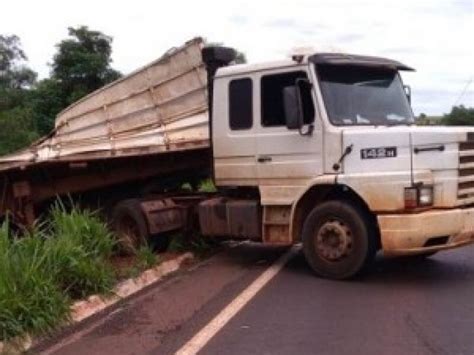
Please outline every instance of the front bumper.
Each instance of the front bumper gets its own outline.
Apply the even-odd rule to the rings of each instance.
[[[413,255],[427,252],[460,247],[474,242],[474,208],[468,208],[464,209],[434,210],[411,214],[400,214],[378,215],[377,217],[381,235],[382,248],[385,255]]]

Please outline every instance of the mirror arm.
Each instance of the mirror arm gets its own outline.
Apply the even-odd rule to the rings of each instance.
[[[298,111],[298,130],[300,135],[305,136],[311,136],[314,130],[314,124],[310,124],[309,123],[307,131],[303,131],[304,121],[304,116],[303,118],[304,113],[302,100],[301,95],[300,83],[303,82],[307,82],[309,83],[307,79],[303,78],[297,78],[295,84],[297,89]]]
[[[311,136],[314,130],[314,124],[309,124],[308,127],[307,131],[303,133],[303,135],[310,136]]]
[[[404,85],[403,88],[405,92],[405,94],[407,98],[410,105],[411,105],[411,87],[408,85]]]

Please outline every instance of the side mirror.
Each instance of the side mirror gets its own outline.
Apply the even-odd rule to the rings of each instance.
[[[304,97],[304,93],[310,93],[312,86],[310,82],[306,79],[300,78],[296,80],[296,81],[294,86],[288,86],[283,89],[283,101],[285,117],[286,127],[289,129],[298,129],[301,136],[311,136],[315,126],[310,122],[306,131],[302,130],[305,120],[305,112],[303,104]]]
[[[411,87],[407,85],[404,85],[403,87],[407,98],[410,105],[411,105]]]
[[[286,127],[291,130],[292,129],[301,129],[302,120],[300,117],[301,113],[299,95],[299,91],[296,85],[293,86],[288,86],[283,89],[283,99],[284,111],[285,115]]]

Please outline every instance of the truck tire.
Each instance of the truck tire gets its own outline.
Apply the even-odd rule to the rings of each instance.
[[[368,219],[365,213],[347,201],[335,200],[321,203],[312,210],[304,222],[302,233],[303,249],[306,260],[317,275],[326,278],[339,280],[354,277],[373,261],[376,251],[376,242],[373,231],[368,224]]]
[[[127,255],[133,255],[142,246],[147,244],[149,236],[147,223],[142,211],[139,200],[135,199],[129,199],[119,202],[114,208],[112,216],[112,228],[116,234],[121,252]]]

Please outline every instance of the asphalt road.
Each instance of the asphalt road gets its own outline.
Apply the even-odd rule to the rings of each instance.
[[[373,271],[359,280],[347,282],[328,281],[313,276],[300,253],[291,259],[280,272],[237,313],[201,350],[200,354],[393,354],[399,355],[422,354],[474,354],[474,246],[439,254],[422,262],[411,262],[404,260],[377,260]],[[284,253],[286,249],[272,248],[249,244],[225,249],[210,259],[146,290],[136,297],[124,302],[107,314],[99,316],[44,343],[33,351],[51,354],[173,354],[191,339]]]

